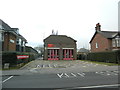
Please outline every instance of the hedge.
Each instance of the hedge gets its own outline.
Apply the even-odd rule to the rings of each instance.
[[[89,60],[94,61],[103,62],[116,63],[120,63],[120,50],[118,50],[116,51],[102,52],[89,53],[87,57],[88,59]]]
[[[27,63],[28,62],[36,59],[38,55],[33,53],[17,52],[2,52],[2,67],[5,63],[9,63],[11,67],[12,66],[17,65],[21,63]],[[29,58],[23,59],[17,59],[17,55],[29,55]]]

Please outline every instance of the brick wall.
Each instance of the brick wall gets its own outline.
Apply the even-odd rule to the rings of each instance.
[[[14,34],[10,33],[5,33],[4,36],[4,43],[3,48],[4,46],[4,51],[16,51],[16,36]]]
[[[98,33],[97,33],[93,40],[92,39],[91,46],[91,52],[96,52],[107,51],[112,49],[112,41],[111,40],[104,37]],[[96,47],[96,42],[98,46],[98,48],[96,48]]]

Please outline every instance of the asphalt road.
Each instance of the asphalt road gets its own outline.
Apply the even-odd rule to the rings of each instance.
[[[18,70],[17,74],[13,73],[15,74],[5,75],[3,76],[2,85],[3,88],[57,88],[58,90],[69,89],[67,90],[72,89],[89,88],[109,88],[113,87],[114,88],[118,88],[118,71],[116,67],[103,66],[89,63],[83,63],[85,62],[79,63],[79,67],[76,66],[76,64],[72,64],[65,62],[66,63],[65,65],[61,64],[51,63],[53,64],[47,63],[38,63],[37,61],[37,64],[33,65],[33,63],[24,67],[26,71],[23,73],[18,73],[19,72]],[[29,66],[32,65],[31,67]],[[27,67],[27,71],[26,69]],[[90,69],[91,68],[93,69]]]

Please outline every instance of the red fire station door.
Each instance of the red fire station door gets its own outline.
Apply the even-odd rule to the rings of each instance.
[[[48,49],[48,60],[59,60],[59,49]]]
[[[73,49],[63,49],[63,60],[73,60]]]

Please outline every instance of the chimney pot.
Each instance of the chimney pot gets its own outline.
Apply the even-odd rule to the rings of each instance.
[[[100,23],[97,23],[95,29],[96,30],[101,31],[101,27]]]

